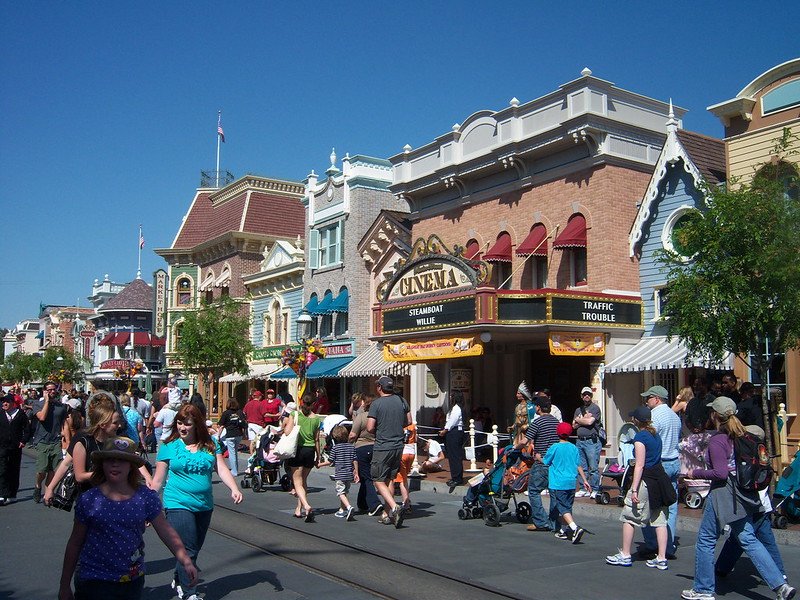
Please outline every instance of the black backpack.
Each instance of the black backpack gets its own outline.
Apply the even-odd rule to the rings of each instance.
[[[748,432],[734,440],[734,456],[736,472],[735,482],[738,488],[745,492],[755,492],[766,489],[772,480],[773,470],[765,444],[755,436]]]

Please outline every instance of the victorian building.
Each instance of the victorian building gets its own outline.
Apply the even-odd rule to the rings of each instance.
[[[515,390],[523,378],[531,388],[548,388],[565,416],[570,416],[580,400],[580,388],[590,385],[604,413],[609,434],[626,418],[614,398],[603,394],[601,366],[638,341],[645,329],[637,260],[628,253],[628,233],[664,142],[671,105],[620,88],[583,70],[581,77],[540,98],[522,104],[514,97],[502,111],[479,111],[428,144],[415,149],[408,146],[390,160],[393,171],[392,193],[409,203],[413,245],[410,255],[379,287],[373,307],[372,334],[383,346],[386,359],[412,363],[410,398],[417,416],[449,402],[450,393],[459,390],[470,407],[488,406],[502,429],[513,420]],[[672,111],[678,127],[685,110]]]

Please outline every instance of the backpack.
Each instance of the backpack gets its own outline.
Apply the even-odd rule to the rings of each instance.
[[[736,438],[734,442],[734,456],[736,472],[735,483],[740,490],[746,492],[755,492],[766,489],[772,480],[773,471],[765,444],[749,432],[744,435]]]

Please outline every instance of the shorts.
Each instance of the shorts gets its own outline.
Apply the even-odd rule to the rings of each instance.
[[[562,516],[567,513],[571,513],[573,508],[575,494],[575,490],[561,490],[549,489],[550,503],[550,510],[557,509],[558,514]]]
[[[337,495],[343,495],[348,493],[352,482],[351,481],[335,480],[335,490]]]
[[[316,456],[316,450],[314,446],[298,446],[295,457],[286,460],[286,466],[295,468],[300,467],[311,469],[315,468]]]
[[[55,471],[62,458],[62,451],[60,443],[55,443],[49,444],[41,442],[35,445],[36,456],[35,468],[37,473],[43,473]]]
[[[371,465],[371,476],[373,481],[382,482],[393,480],[399,471],[403,449],[402,447],[395,450],[374,450]]]
[[[642,482],[639,492],[639,501],[635,506],[631,499],[632,491],[629,490],[625,497],[623,510],[620,516],[619,520],[637,527],[643,527],[648,525],[654,527],[662,527],[667,525],[667,515],[668,507],[661,507],[657,510],[651,511],[649,504],[649,500],[646,483]]]
[[[403,454],[401,458],[401,462],[399,470],[397,475],[394,480],[397,483],[404,482],[407,478],[412,468],[414,460],[416,456],[412,454]]]
[[[266,428],[262,426],[253,423],[249,423],[247,428],[248,434],[248,439],[252,441],[257,439],[257,437],[261,435],[265,432]]]

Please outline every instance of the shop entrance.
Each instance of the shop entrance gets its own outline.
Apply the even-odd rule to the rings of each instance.
[[[550,355],[549,350],[531,350],[525,378],[530,384],[531,392],[547,387],[550,391],[553,403],[561,409],[564,420],[571,422],[575,410],[581,405],[580,394],[581,388],[590,384],[590,365],[591,359],[587,357],[563,357]]]

